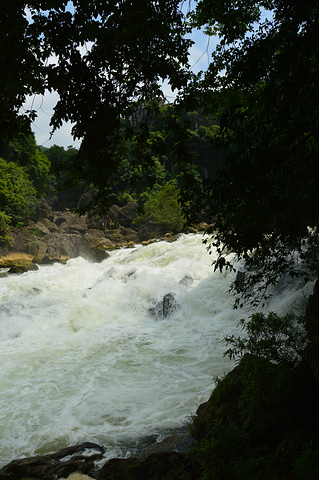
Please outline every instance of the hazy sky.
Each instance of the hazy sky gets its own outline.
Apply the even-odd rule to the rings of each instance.
[[[49,147],[55,144],[64,147],[73,146],[80,147],[80,140],[74,141],[71,134],[71,123],[66,123],[58,130],[54,134],[50,140],[50,128],[49,123],[53,108],[59,96],[55,93],[49,94],[42,96],[35,96],[30,98],[26,106],[30,109],[31,103],[33,109],[37,110],[37,119],[33,124],[32,129],[35,134],[37,144]],[[209,57],[215,44],[214,39],[206,36],[200,32],[194,31],[191,38],[196,42],[190,52],[190,64],[195,72],[206,69],[209,62]],[[163,91],[165,96],[170,100],[173,94],[167,85],[163,85]]]

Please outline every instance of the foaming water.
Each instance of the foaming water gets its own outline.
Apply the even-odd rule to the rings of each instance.
[[[0,341],[1,345],[0,388],[0,464],[4,465],[15,458],[54,451],[63,447],[87,441],[98,442],[108,447],[108,457],[126,454],[134,439],[149,435],[165,436],[169,431],[187,424],[201,402],[207,399],[213,387],[213,378],[230,370],[233,365],[223,357],[224,346],[220,343],[223,336],[232,333],[245,312],[232,310],[233,298],[228,292],[229,284],[234,278],[231,272],[214,273],[211,264],[213,257],[207,254],[200,235],[182,235],[175,243],[160,242],[147,246],[113,251],[110,258],[99,264],[92,264],[79,257],[69,261],[66,265],[40,266],[38,271],[0,278]],[[284,288],[268,308],[282,313],[293,304],[296,309],[304,309],[304,298],[300,287]],[[155,320],[148,310],[168,292],[173,294],[180,308],[169,318]]]

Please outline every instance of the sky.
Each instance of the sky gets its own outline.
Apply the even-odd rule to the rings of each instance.
[[[31,107],[37,111],[37,118],[32,125],[32,129],[35,135],[37,144],[45,147],[49,147],[55,144],[67,148],[69,145],[79,149],[81,141],[79,140],[74,141],[71,132],[72,125],[69,123],[64,123],[50,138],[50,132],[51,128],[49,124],[53,109],[58,99],[57,93],[47,93],[44,95],[39,95],[28,98],[25,108]],[[213,48],[216,43],[213,38],[209,38],[201,32],[194,29],[191,38],[195,43],[190,51],[189,61],[193,71],[196,72],[206,69],[209,63],[209,58]],[[174,98],[174,94],[170,90],[168,85],[163,84],[163,93],[168,100]]]

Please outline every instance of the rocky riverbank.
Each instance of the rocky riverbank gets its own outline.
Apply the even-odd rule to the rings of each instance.
[[[93,262],[100,262],[109,256],[109,251],[121,247],[132,247],[138,243],[147,244],[160,238],[171,241],[177,237],[173,234],[165,232],[157,225],[150,222],[138,225],[133,225],[137,215],[137,203],[131,202],[122,207],[115,205],[111,207],[107,215],[99,218],[91,213],[81,216],[67,209],[63,211],[55,211],[47,204],[43,202],[32,221],[25,228],[12,228],[9,245],[0,246],[0,268],[9,268],[10,273],[17,273],[37,268],[37,264],[48,264],[56,262],[64,263],[71,258],[81,256]]]
[[[190,444],[190,435],[188,434],[187,442],[177,434],[166,439],[161,443],[157,444],[151,439],[140,455],[127,458],[115,458],[105,462],[105,448],[100,445],[88,442],[63,449],[55,453],[14,460],[0,470],[0,480],[34,480],[39,479],[43,480],[72,479],[77,473],[79,480],[88,478],[96,480],[160,480],[166,478],[167,474],[183,463],[186,454],[185,452],[186,446]]]

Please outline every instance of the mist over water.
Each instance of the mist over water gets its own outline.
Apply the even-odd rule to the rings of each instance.
[[[148,246],[112,251],[110,258],[99,264],[92,264],[79,257],[69,261],[66,265],[40,266],[39,270],[0,278],[0,339],[1,351],[0,374],[0,464],[4,465],[15,458],[49,452],[86,441],[97,442],[108,447],[108,458],[129,454],[135,439],[152,434],[161,439],[173,429],[186,425],[200,404],[207,400],[212,390],[214,376],[226,374],[234,365],[223,357],[224,346],[220,342],[224,336],[234,332],[239,320],[249,313],[232,309],[234,299],[228,292],[229,285],[234,278],[233,272],[214,273],[211,264],[215,257],[207,254],[201,235],[182,235],[175,243],[159,242]],[[306,297],[311,293],[311,284],[306,292],[299,287],[281,284],[268,309],[283,313],[292,309],[303,311]],[[172,293],[180,307],[168,318],[155,320],[148,310],[167,293]],[[187,282],[179,282],[189,276]]]

